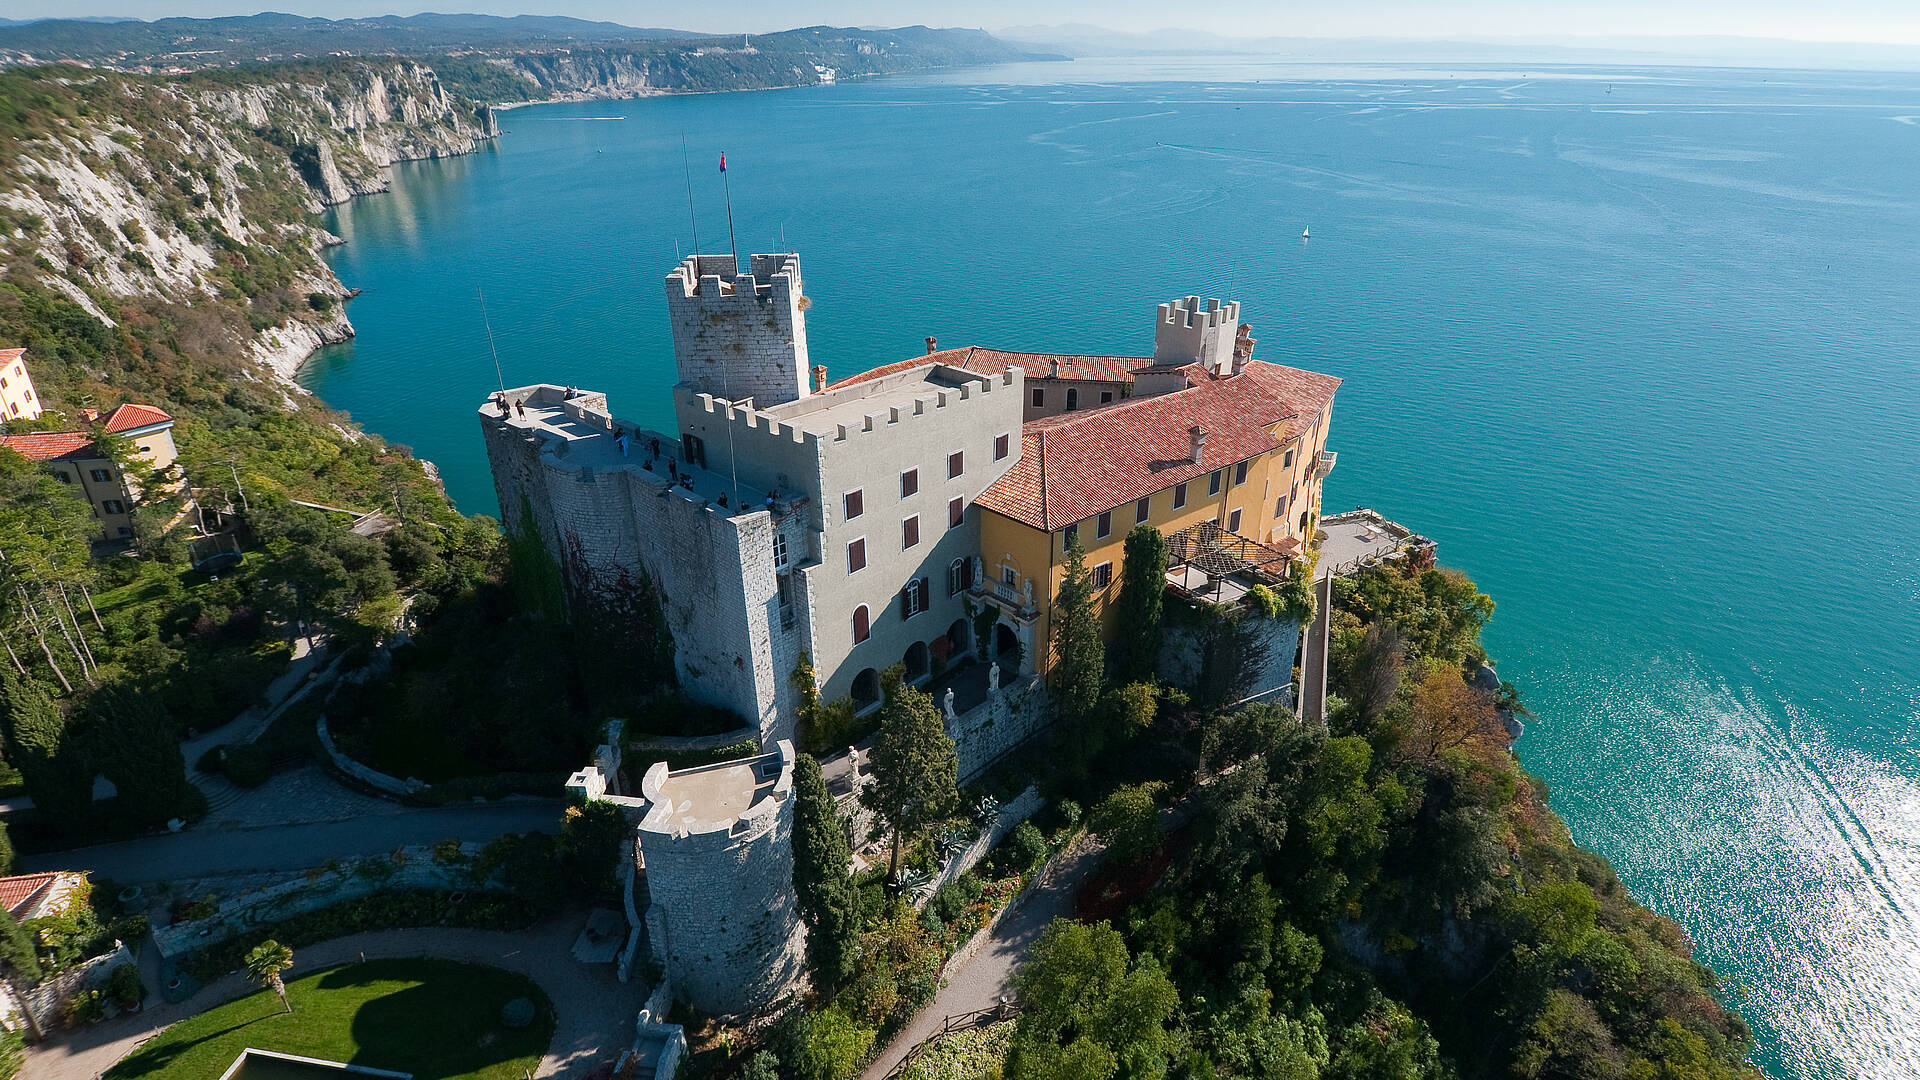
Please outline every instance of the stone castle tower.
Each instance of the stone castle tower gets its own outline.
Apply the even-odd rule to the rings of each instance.
[[[652,955],[673,980],[676,995],[702,1010],[721,1015],[752,1013],[767,1007],[801,979],[804,939],[792,886],[793,772],[796,755],[791,741],[780,740],[769,754],[671,772],[664,761],[651,766],[641,782],[646,809],[636,828],[650,901],[644,916]]]
[[[805,327],[803,285],[797,254],[751,254],[748,274],[741,275],[732,255],[695,255],[687,258],[666,277],[666,291],[680,387],[737,402],[751,399],[754,406],[763,409],[797,400],[808,395],[809,361]]]
[[[1176,373],[1180,368],[1196,363],[1220,375],[1232,371],[1239,320],[1239,305],[1237,301],[1202,300],[1195,295],[1159,305],[1152,366],[1135,373],[1134,393],[1140,396],[1149,396],[1184,389],[1187,377]]]

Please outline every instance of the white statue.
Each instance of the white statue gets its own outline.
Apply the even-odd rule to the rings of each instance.
[[[1001,672],[1000,667],[996,661],[990,665],[988,673],[988,688],[990,695],[999,693]]]
[[[975,555],[971,558],[972,581],[980,587],[985,588],[984,565],[981,556]]]
[[[1022,601],[1022,607],[1026,609],[1032,609],[1034,605],[1033,602],[1033,582],[1031,578],[1027,578],[1023,584]]]
[[[946,719],[950,721],[957,720],[957,715],[955,709],[955,691],[949,686],[944,696],[943,704]]]

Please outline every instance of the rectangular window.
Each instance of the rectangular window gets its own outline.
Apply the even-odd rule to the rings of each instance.
[[[1101,391],[1100,396],[1100,403],[1104,405],[1113,401],[1114,397],[1113,391]]]
[[[1139,499],[1136,503],[1136,523],[1145,523],[1150,515],[1151,496]]]
[[[103,512],[107,514],[120,514],[124,512],[124,504],[119,500],[108,499],[102,501],[101,506]]]
[[[949,479],[957,478],[964,474],[964,451],[955,451],[948,456]]]
[[[864,569],[867,563],[864,538],[860,538],[847,543],[847,556],[848,570],[850,574]]]
[[[1294,459],[1294,450],[1289,449],[1284,452],[1283,467],[1292,467]]]
[[[1010,440],[1009,435],[1002,434],[996,437],[994,447],[994,461],[1002,460],[1008,456]]]
[[[795,624],[795,615],[791,600],[791,591],[790,576],[786,574],[779,574],[776,579],[777,583],[777,591],[778,607],[782,629],[792,629]]]
[[[1183,508],[1187,502],[1187,484],[1183,483],[1176,486],[1174,490],[1173,505],[1175,509]]]
[[[776,569],[786,569],[789,562],[789,555],[787,538],[784,534],[776,532],[773,538],[773,556]]]
[[[1210,474],[1208,492],[1209,496],[1216,495],[1220,493],[1222,480],[1222,470],[1215,470]]]
[[[1111,510],[1099,514],[1096,520],[1096,536],[1103,539],[1109,536],[1111,532],[1112,518]]]
[[[93,469],[89,471],[93,482],[102,483],[110,482],[112,478],[110,470],[105,469]]]
[[[131,527],[123,525],[117,527],[117,533],[120,538],[128,538],[133,535]]]
[[[863,513],[863,489],[846,493],[843,498],[845,520],[851,520],[857,518]]]
[[[1275,514],[1276,519],[1284,520],[1286,514],[1286,510],[1288,499],[1288,495],[1280,495],[1276,501]]]
[[[1031,406],[1035,408],[1042,408],[1045,404],[1045,390],[1041,387],[1036,387],[1031,390]]]
[[[1239,509],[1235,509],[1231,511],[1229,518],[1228,531],[1237,533],[1240,527],[1243,512]]]
[[[59,471],[56,475],[62,484],[72,484],[72,476],[68,473],[64,471]]]
[[[1062,543],[1063,549],[1070,547],[1077,541],[1077,523],[1066,526],[1062,531]]]
[[[1078,407],[1078,389],[1070,387],[1066,390],[1065,399],[1065,411],[1076,411]]]
[[[960,527],[964,519],[964,498],[956,497],[949,501],[949,529]]]
[[[904,471],[900,476],[901,498],[910,497],[918,492],[918,481],[917,468]]]
[[[1249,466],[1249,462],[1244,461],[1237,464],[1234,475],[1234,483],[1236,486],[1246,484]]]
[[[1092,573],[1092,583],[1096,589],[1106,589],[1111,585],[1113,573],[1112,562],[1104,562],[1094,567]]]
[[[902,522],[902,550],[911,549],[919,544],[919,522],[918,515],[905,518]]]

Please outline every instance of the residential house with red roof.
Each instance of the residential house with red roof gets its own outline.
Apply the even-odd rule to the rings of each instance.
[[[37,418],[43,410],[26,365],[24,348],[0,349],[0,422],[8,420],[29,420]]]
[[[75,494],[88,502],[101,526],[102,540],[122,540],[132,537],[132,513],[141,493],[137,478],[126,476],[125,471],[98,448],[92,428],[81,430],[0,435],[0,446],[46,465],[61,482],[70,485]],[[87,411],[79,418],[131,441],[136,459],[151,470],[170,468],[178,454],[172,435],[173,418],[160,408],[142,404],[122,404],[103,416]]]

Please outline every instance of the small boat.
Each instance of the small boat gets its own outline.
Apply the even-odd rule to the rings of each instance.
[[[1310,228],[1303,228],[1302,237],[1303,240],[1310,239]]]

